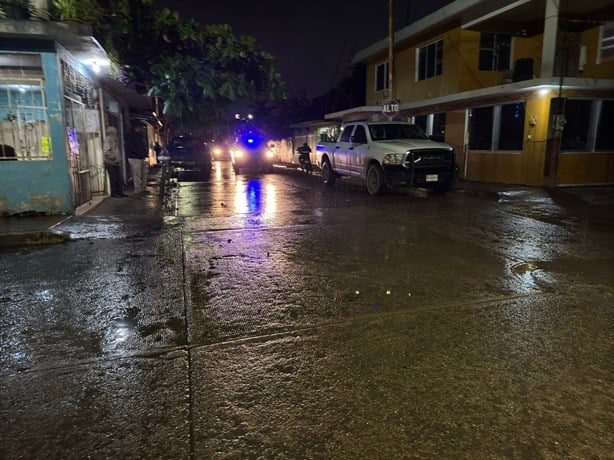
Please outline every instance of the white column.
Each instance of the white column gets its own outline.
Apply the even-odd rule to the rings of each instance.
[[[554,74],[554,68],[557,46],[557,39],[559,12],[560,0],[546,0],[546,4],[544,24],[541,69],[540,77],[552,77]]]

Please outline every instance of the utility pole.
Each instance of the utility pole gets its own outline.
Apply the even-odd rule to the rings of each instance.
[[[393,17],[393,0],[389,0],[388,6],[389,38],[388,63],[388,85],[387,98],[383,103],[382,112],[384,116],[391,120],[395,118],[399,115],[399,101],[396,99],[395,94],[393,77],[394,71],[394,40]]]
[[[393,17],[393,0],[389,0],[388,5],[388,23],[389,35],[388,39],[389,43],[388,56],[388,87],[390,92],[389,99],[395,99],[395,93],[393,84],[394,56],[394,40]]]

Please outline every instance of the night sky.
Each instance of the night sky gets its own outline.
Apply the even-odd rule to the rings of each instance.
[[[286,0],[224,0],[217,2],[209,0],[155,0],[154,5],[159,8],[166,7],[178,11],[184,19],[193,17],[202,24],[230,24],[235,35],[249,35],[254,37],[261,48],[273,54],[277,59],[278,67],[290,91],[296,94],[304,94],[309,98],[323,95],[333,87],[353,54],[388,36],[388,0],[313,0],[306,2]],[[425,8],[433,8],[449,2],[440,0],[394,0],[395,28],[406,25],[409,18],[417,18],[426,14]]]

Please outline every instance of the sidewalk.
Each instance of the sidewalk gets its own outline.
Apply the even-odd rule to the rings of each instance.
[[[127,219],[129,215],[142,216],[143,200],[148,199],[148,213],[152,213],[152,205],[159,211],[160,207],[159,198],[161,175],[160,168],[152,167],[148,173],[147,187],[151,194],[145,197],[138,197],[134,195],[131,184],[124,187],[124,192],[129,196],[124,198],[116,198],[102,195],[94,196],[91,201],[77,208],[74,215],[59,214],[55,215],[43,215],[35,213],[26,213],[20,216],[0,217],[0,248],[13,246],[51,244],[60,243],[70,239],[70,235],[56,229],[62,225],[77,220],[81,217],[93,214],[113,216],[123,216]]]
[[[96,197],[90,202],[76,210],[75,215],[30,215],[0,218],[0,247],[40,244],[52,244],[69,240],[70,236],[54,229],[67,221],[78,220],[79,216],[91,214],[113,216],[121,216],[127,220],[133,216],[142,217],[142,200],[148,199],[148,213],[159,212],[161,204],[159,198],[161,177],[162,171],[157,168],[152,168],[148,177],[148,185],[151,195],[142,199],[134,196],[132,191],[126,191],[131,195],[126,198],[115,198],[102,196]],[[541,197],[545,198],[549,197],[559,205],[566,208],[589,207],[614,207],[614,185],[598,186],[563,187],[554,189],[486,182],[478,182],[461,180],[452,189],[452,193],[462,193],[485,197],[493,201],[497,201],[517,195]]]

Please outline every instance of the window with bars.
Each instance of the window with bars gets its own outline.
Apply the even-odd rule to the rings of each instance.
[[[0,161],[11,160],[43,160],[50,159],[52,154],[42,67],[39,54],[26,54],[6,53],[0,55]]]
[[[7,80],[0,78],[0,160],[38,160],[51,158],[51,146],[46,106],[42,81]]]

